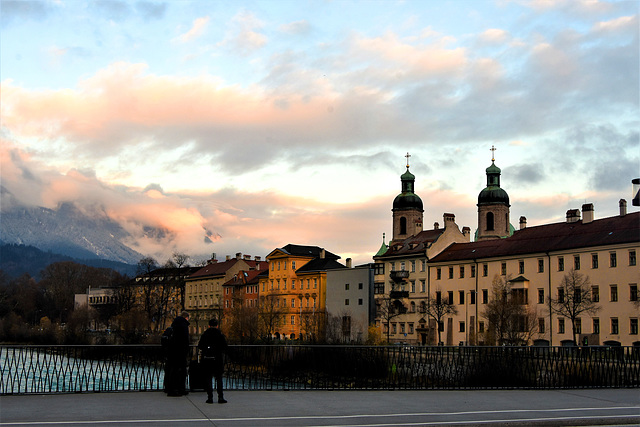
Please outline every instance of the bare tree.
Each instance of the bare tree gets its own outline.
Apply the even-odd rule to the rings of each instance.
[[[180,268],[188,266],[188,262],[191,257],[185,253],[181,253],[176,251],[177,252],[173,252],[172,256],[172,260],[176,267]]]
[[[444,323],[444,319],[448,316],[456,315],[458,312],[457,307],[447,299],[443,298],[438,290],[435,295],[427,298],[427,303],[425,309],[425,314],[436,322],[438,337],[438,343],[442,342],[441,335]]]
[[[515,345],[528,343],[536,328],[536,314],[534,310],[530,310],[527,306],[528,303],[525,289],[514,289],[510,277],[501,277],[496,275],[493,280],[492,287],[492,296],[485,309],[484,316],[488,321],[490,330],[495,336],[499,345]]]
[[[558,289],[558,294],[556,298],[548,298],[551,311],[570,320],[572,324],[572,335],[574,344],[577,344],[577,319],[583,314],[593,315],[601,308],[591,299],[591,284],[589,278],[573,269],[565,274]]]
[[[147,257],[140,260],[137,265],[137,274],[141,276],[148,275],[141,280],[142,284],[141,288],[142,292],[143,309],[147,314],[148,319],[151,320],[154,314],[154,295],[155,282],[151,280],[151,277],[148,277],[153,270],[157,268],[157,263],[153,258]]]
[[[386,326],[386,340],[388,344],[390,341],[390,322],[395,318],[407,312],[407,307],[399,299],[391,298],[389,294],[386,294],[376,299],[376,317],[381,319],[381,320]]]
[[[276,330],[277,327],[280,326],[283,320],[283,311],[277,303],[278,295],[268,295],[260,297],[259,313],[258,314],[262,328],[263,336],[271,337]]]

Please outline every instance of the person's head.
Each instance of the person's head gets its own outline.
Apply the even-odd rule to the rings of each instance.
[[[185,311],[182,311],[181,313],[181,317],[186,318],[184,319],[189,320],[190,314],[189,316],[189,312]]]
[[[218,326],[218,322],[217,320],[212,318],[212,319],[208,320],[210,321],[208,322],[210,327],[216,327]]]

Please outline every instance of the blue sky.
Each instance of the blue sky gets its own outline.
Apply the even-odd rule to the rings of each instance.
[[[265,255],[274,248],[290,243],[318,245],[357,262],[368,262],[379,247],[382,233],[391,231],[391,204],[399,189],[407,152],[411,152],[411,170],[416,176],[416,190],[424,202],[427,229],[446,212],[455,214],[459,226],[476,227],[476,197],[485,185],[484,169],[491,164],[491,145],[496,145],[496,163],[502,170],[502,185],[510,195],[512,224],[525,215],[530,225],[562,220],[567,209],[594,202],[597,217],[616,215],[620,198],[631,199],[631,180],[640,175],[638,1],[255,1],[251,2],[195,1],[1,1],[0,43],[2,184],[27,204],[53,208],[68,200],[86,210],[99,211],[121,223],[133,236],[127,244],[162,261],[174,249],[197,256],[208,253]],[[161,240],[144,234],[146,225],[168,230]]]

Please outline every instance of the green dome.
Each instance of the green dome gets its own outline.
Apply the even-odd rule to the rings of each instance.
[[[478,197],[478,205],[495,204],[504,204],[509,206],[509,197],[505,190],[499,187],[491,186],[486,188],[481,191]]]
[[[415,176],[410,172],[408,166],[406,172],[401,175],[402,191],[394,200],[393,205],[393,211],[400,210],[406,210],[417,209],[423,212],[423,203],[419,196],[414,193]]]

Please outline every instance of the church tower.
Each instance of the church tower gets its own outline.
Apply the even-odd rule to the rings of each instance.
[[[415,176],[409,170],[409,156],[408,152],[406,156],[407,159],[406,172],[401,175],[402,192],[394,199],[392,211],[393,213],[393,232],[392,241],[398,240],[402,240],[415,235],[423,231],[423,203],[419,196],[414,193]]]
[[[509,197],[505,190],[500,187],[500,180],[501,170],[495,164],[495,158],[493,154],[496,150],[492,145],[492,164],[486,169],[487,185],[480,193],[478,197],[478,227],[476,241],[507,237],[512,234],[509,217],[510,211]]]

